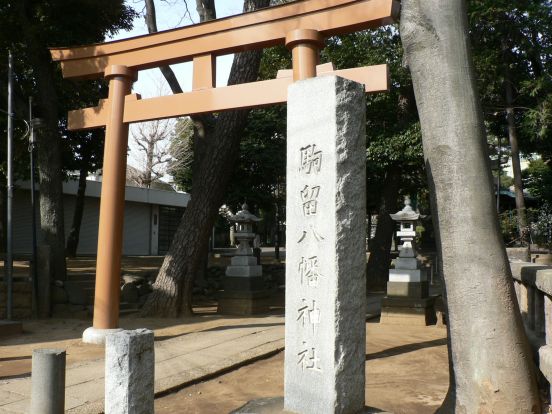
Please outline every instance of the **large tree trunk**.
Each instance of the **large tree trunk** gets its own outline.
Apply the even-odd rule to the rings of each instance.
[[[44,243],[49,246],[50,256],[49,260],[54,279],[65,280],[66,276],[64,224],[62,181],[62,172],[61,139],[58,127],[57,95],[54,86],[54,77],[52,65],[47,51],[36,50],[34,66],[36,72],[39,112],[45,121],[46,127],[40,131],[37,149],[37,162],[39,174],[40,202],[40,225]]]
[[[66,255],[72,258],[76,257],[83,214],[85,201],[85,195],[88,172],[87,164],[88,165],[87,160],[83,160],[83,166],[80,170],[78,188],[73,216],[71,229],[68,235],[67,240]]]
[[[199,266],[227,186],[234,164],[238,157],[239,143],[247,118],[248,110],[221,112],[208,135],[208,156],[200,157],[197,173],[194,177],[193,195],[176,232],[154,285],[154,291],[149,297],[142,311],[142,315],[150,315],[170,317],[192,313],[191,296],[194,276]],[[228,83],[233,84],[256,81],[261,57],[260,50],[237,54],[234,58]],[[270,0],[247,0],[243,6],[246,11],[268,6]]]
[[[521,168],[517,131],[515,123],[515,117],[513,105],[513,90],[511,80],[508,76],[505,80],[506,114],[511,154],[514,183],[516,207],[518,222],[518,227],[521,246],[526,247],[526,261],[530,262],[529,230],[527,224],[525,201],[523,192],[523,188]]]
[[[524,332],[514,290],[508,261],[499,229],[494,203],[492,182],[481,110],[477,93],[467,31],[466,3],[462,0],[404,0],[401,21],[401,36],[408,65],[411,70],[422,129],[424,153],[432,198],[432,210],[441,233],[439,239],[448,303],[452,361],[456,386],[452,397],[454,402],[448,412],[465,413],[540,413],[540,403],[536,384],[534,366]]]
[[[48,260],[51,274],[39,273],[39,279],[43,278],[42,284],[48,286],[52,278],[66,280],[65,243],[62,182],[62,171],[61,138],[58,126],[58,116],[57,95],[54,80],[54,71],[50,56],[47,49],[43,47],[43,42],[37,41],[37,33],[30,31],[24,31],[23,35],[27,37],[26,43],[35,50],[31,54],[33,70],[35,71],[38,112],[37,116],[43,118],[46,126],[40,130],[37,142],[37,165],[39,174],[40,206],[40,226],[43,239],[41,243],[48,246],[49,255]],[[26,2],[17,2],[18,11],[23,23],[28,22],[28,11]],[[40,308],[49,310],[50,297],[43,297],[44,305]]]
[[[389,270],[391,259],[391,253],[390,251],[395,227],[395,223],[389,215],[396,212],[400,180],[400,171],[395,168],[391,168],[388,172],[384,181],[383,190],[374,239],[370,244],[370,254],[367,266],[367,290],[385,290],[387,282],[389,278]]]

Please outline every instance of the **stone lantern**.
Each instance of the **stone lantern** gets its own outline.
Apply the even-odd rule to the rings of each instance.
[[[428,296],[428,288],[427,273],[425,269],[421,269],[417,256],[415,240],[416,235],[415,226],[421,215],[412,209],[410,199],[407,195],[404,202],[405,206],[401,211],[390,215],[392,219],[400,224],[400,229],[396,235],[402,240],[399,249],[399,256],[395,261],[395,268],[389,270],[389,280],[387,286],[387,295],[382,301],[382,310],[380,322],[385,323],[426,325],[435,323],[434,298]]]
[[[262,220],[249,212],[247,204],[243,204],[241,210],[236,215],[231,214],[227,215],[228,220],[235,225],[235,237],[239,244],[229,266],[226,269],[223,285],[224,291],[219,294],[218,313],[225,314],[247,315],[267,312],[269,292],[265,288],[265,284],[262,278],[262,266],[257,264],[257,259],[254,255],[250,244],[256,236],[253,230],[253,224]]]

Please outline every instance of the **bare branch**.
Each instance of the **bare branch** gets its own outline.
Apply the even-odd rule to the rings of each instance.
[[[155,6],[153,0],[145,0],[145,4],[146,8],[145,18],[149,33],[155,33],[158,31],[157,27]],[[184,92],[183,91],[175,75],[173,70],[168,65],[160,67],[160,70],[170,87],[172,92],[175,94]]]

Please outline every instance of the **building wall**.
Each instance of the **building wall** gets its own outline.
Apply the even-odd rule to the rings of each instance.
[[[157,251],[152,251],[152,243],[151,238],[152,234],[158,234],[151,231],[152,221],[152,209],[155,205],[144,203],[125,201],[123,248],[123,255],[144,255],[157,254]],[[13,222],[14,236],[14,254],[32,253],[32,236],[30,192],[26,190],[15,190],[14,195]],[[77,254],[82,255],[96,255],[98,231],[100,198],[86,197],[84,208]],[[70,230],[75,206],[76,196],[64,195],[64,222],[66,238]],[[40,243],[40,231],[37,236]],[[38,214],[37,215],[37,223],[39,223]]]

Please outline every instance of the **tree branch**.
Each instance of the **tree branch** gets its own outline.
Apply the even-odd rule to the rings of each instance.
[[[145,0],[146,11],[145,15],[145,19],[149,34],[158,32],[156,20],[156,14],[154,2],[153,0]],[[166,65],[159,68],[164,77],[169,85],[169,86],[174,94],[182,93],[183,91],[173,71],[170,66]]]

